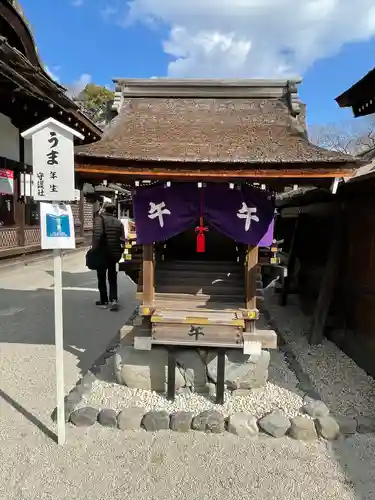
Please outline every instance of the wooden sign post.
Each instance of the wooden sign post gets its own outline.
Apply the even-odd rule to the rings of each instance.
[[[74,136],[84,140],[83,135],[52,118],[49,118],[22,133],[23,139],[32,139],[33,177],[33,199],[40,201],[41,241],[41,249],[54,249],[54,314],[56,358],[56,384],[58,444],[63,445],[66,440],[64,397],[65,393],[64,385],[63,312],[62,283],[62,249],[75,248],[74,224],[71,207],[64,202],[75,201],[74,148]]]

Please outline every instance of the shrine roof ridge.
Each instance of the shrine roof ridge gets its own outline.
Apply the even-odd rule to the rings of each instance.
[[[289,82],[297,84],[302,83],[302,78],[298,76],[280,79],[275,79],[269,78],[262,79],[248,78],[238,79],[202,78],[182,78],[176,79],[167,77],[145,78],[114,78],[113,81],[115,83],[133,85],[145,85],[158,86],[158,85],[169,86],[238,86],[242,87],[247,86],[253,87],[258,86],[284,86]]]
[[[175,79],[166,77],[134,79],[128,78],[117,78],[113,79],[116,93],[121,93],[125,97],[213,97],[232,98],[257,97],[261,98],[276,97],[280,97],[284,94],[289,92],[296,93],[298,84],[302,83],[302,78],[298,77],[279,79],[200,79],[191,78]]]

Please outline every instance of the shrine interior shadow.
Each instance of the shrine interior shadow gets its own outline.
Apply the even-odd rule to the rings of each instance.
[[[156,292],[162,294],[170,294],[170,299],[180,294],[188,295],[194,300],[189,302],[192,307],[200,308],[221,309],[231,307],[243,307],[245,298],[244,277],[244,269],[243,265],[245,249],[244,245],[237,244],[231,239],[219,232],[207,223],[208,230],[204,236],[204,246],[203,251],[198,251],[197,244],[197,235],[194,227],[182,232],[156,247],[155,286]],[[196,306],[192,305],[195,298]]]

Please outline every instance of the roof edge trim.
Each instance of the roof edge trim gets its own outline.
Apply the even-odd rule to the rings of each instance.
[[[300,110],[300,101],[298,95],[297,85],[302,82],[302,78],[278,79],[179,79],[162,78],[140,79],[118,79],[113,80],[115,84],[115,94],[113,106],[113,110],[119,111],[125,99],[134,97],[143,98],[228,98],[232,99],[241,98],[257,98],[262,99],[273,98],[278,99],[286,97],[293,114],[297,115]]]

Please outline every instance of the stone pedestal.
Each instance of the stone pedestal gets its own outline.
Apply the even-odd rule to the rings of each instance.
[[[270,352],[262,350],[260,355],[245,355],[239,350],[229,350],[226,355],[225,368],[225,382],[229,390],[244,389],[254,389],[262,387],[266,384],[268,377],[268,370],[270,359]],[[207,358],[207,369],[209,378],[216,383],[217,381],[217,361],[215,352],[209,352]]]
[[[136,350],[133,346],[124,345],[119,347],[114,357],[114,369],[117,381],[122,384],[134,389],[152,390],[158,392],[165,392],[167,379],[168,352],[164,347],[154,347],[149,351]],[[177,391],[183,388],[188,388],[194,392],[209,394],[210,385],[217,383],[217,353],[213,351],[207,351],[188,349],[182,349],[176,352],[176,382],[175,386]],[[270,359],[270,353],[264,350],[258,355],[245,355],[239,350],[232,349],[227,351],[225,359],[225,384],[230,391],[241,390],[251,390],[264,387],[268,378],[268,370]]]

